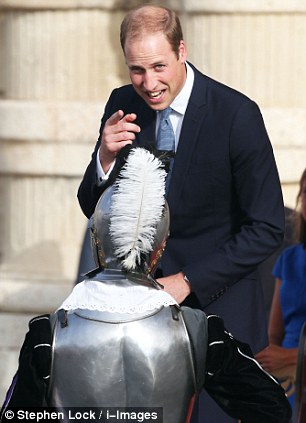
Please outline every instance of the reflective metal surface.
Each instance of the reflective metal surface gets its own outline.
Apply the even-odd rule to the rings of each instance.
[[[107,269],[121,269],[121,264],[114,254],[114,248],[109,231],[111,206],[112,202],[113,186],[107,189],[102,195],[97,205],[94,213],[92,217],[91,236],[92,234],[92,248],[95,260],[97,265]],[[144,257],[144,265],[143,269],[137,269],[146,273],[153,273],[158,264],[164,249],[169,232],[169,211],[167,203],[165,205],[163,215],[156,228],[155,240],[153,244],[151,253]]]
[[[185,422],[189,404],[195,391],[195,379],[192,353],[189,339],[181,311],[176,309],[173,316],[172,307],[164,307],[154,313],[138,316],[132,315],[124,317],[120,314],[113,314],[110,322],[108,313],[85,310],[78,310],[68,313],[67,318],[68,325],[63,328],[58,319],[55,326],[53,349],[53,358],[50,385],[50,405],[58,407],[89,407],[163,407],[164,423],[181,423]]]

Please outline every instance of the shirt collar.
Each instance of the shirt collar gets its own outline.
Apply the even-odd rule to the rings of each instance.
[[[190,65],[186,62],[186,68],[187,74],[185,83],[182,89],[171,104],[171,108],[176,112],[182,115],[184,115],[186,110],[193,86],[194,80],[194,72]]]

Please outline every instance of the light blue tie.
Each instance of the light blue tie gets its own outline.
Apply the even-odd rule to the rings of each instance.
[[[157,141],[156,146],[158,150],[168,152],[170,153],[168,160],[169,164],[169,168],[166,180],[165,190],[167,195],[168,192],[173,165],[175,149],[175,137],[172,125],[170,119],[170,114],[172,109],[169,107],[160,112],[160,119],[159,126],[157,134]]]
[[[172,110],[169,106],[167,108],[160,112],[160,121],[158,130],[157,135],[157,148],[158,150],[167,151],[175,151],[175,137],[172,125],[170,120],[170,116],[169,116]]]

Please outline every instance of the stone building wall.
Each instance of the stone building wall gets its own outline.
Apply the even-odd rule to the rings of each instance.
[[[118,38],[119,24],[127,9],[142,2],[136,0],[0,0],[0,262],[0,402],[17,365],[18,352],[30,317],[56,308],[72,288],[76,274],[82,238],[87,223],[78,206],[76,192],[98,134],[99,124],[105,102],[113,88],[128,81]],[[286,205],[293,207],[299,177],[306,164],[306,6],[303,0],[169,0],[162,3],[175,9],[181,16],[190,59],[203,72],[247,94],[258,103],[262,111],[273,146],[281,178]]]

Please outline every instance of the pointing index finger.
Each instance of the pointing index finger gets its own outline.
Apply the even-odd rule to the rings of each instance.
[[[124,116],[124,112],[121,110],[119,110],[114,113],[114,114],[110,116],[108,120],[109,124],[115,124],[119,122],[122,118]]]

